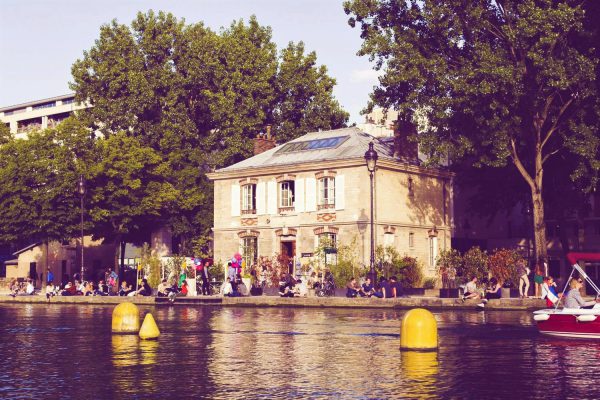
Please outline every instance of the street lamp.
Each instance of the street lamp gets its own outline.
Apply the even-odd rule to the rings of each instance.
[[[370,141],[368,149],[364,156],[370,176],[370,240],[371,244],[370,249],[370,270],[369,275],[373,286],[376,282],[375,261],[374,236],[374,174],[378,157],[378,153],[374,149],[373,141]]]
[[[80,177],[78,184],[78,190],[80,197],[80,201],[81,223],[81,280],[83,283],[84,277],[84,196],[86,191],[85,182],[82,174]]]

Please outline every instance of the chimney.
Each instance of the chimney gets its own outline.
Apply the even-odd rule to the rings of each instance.
[[[409,162],[418,161],[418,144],[414,139],[416,139],[417,131],[416,125],[412,121],[405,119],[400,119],[400,118],[394,122],[394,142],[393,155],[395,158],[399,158]],[[409,139],[413,138],[413,141]]]
[[[266,125],[266,134],[261,134],[263,133],[258,134],[254,141],[254,156],[264,152],[274,148],[276,144],[275,139],[271,137],[271,125]]]

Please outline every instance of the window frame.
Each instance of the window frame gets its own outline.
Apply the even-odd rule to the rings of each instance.
[[[256,263],[258,259],[258,237],[254,236],[246,236],[241,238],[240,239],[240,251],[242,258],[245,262],[245,266],[248,267]],[[249,254],[247,254],[250,247],[253,251]]]
[[[243,184],[241,190],[241,210],[242,214],[256,214],[256,201],[257,201],[256,197],[257,185],[253,183]],[[251,190],[247,189],[251,188]]]
[[[335,191],[336,187],[335,177],[327,176],[323,176],[318,179],[318,197],[317,201],[318,209],[328,209],[335,208],[336,199],[336,195]]]
[[[289,210],[293,210],[295,206],[295,180],[284,180],[279,183],[278,187],[279,191],[279,209],[285,211]],[[286,201],[284,204],[284,193],[286,194],[285,197]]]

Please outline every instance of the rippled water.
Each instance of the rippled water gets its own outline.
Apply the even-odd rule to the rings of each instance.
[[[399,352],[399,321],[403,312],[376,310],[214,308],[210,307],[147,307],[140,310],[152,312],[162,332],[159,341],[141,341],[135,336],[111,335],[110,328],[112,306],[21,305],[0,305],[0,351],[3,361],[0,371],[0,398],[76,398],[80,399],[121,398],[125,399],[204,398],[224,399],[247,398],[382,398],[571,398],[599,398],[600,343],[552,339],[538,335],[528,312],[443,312],[435,314],[439,322],[440,348],[438,353]]]

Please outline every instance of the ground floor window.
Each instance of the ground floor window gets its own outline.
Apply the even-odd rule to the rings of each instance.
[[[319,247],[327,247],[336,248],[337,246],[337,235],[334,233],[323,233],[318,236],[319,241]]]
[[[436,237],[430,237],[429,240],[429,264],[431,268],[434,268],[436,264],[436,260],[438,255],[438,238]]]
[[[246,237],[241,239],[241,250],[242,258],[244,262],[245,266],[249,267],[253,264],[255,264],[257,260],[258,248],[257,237]]]

